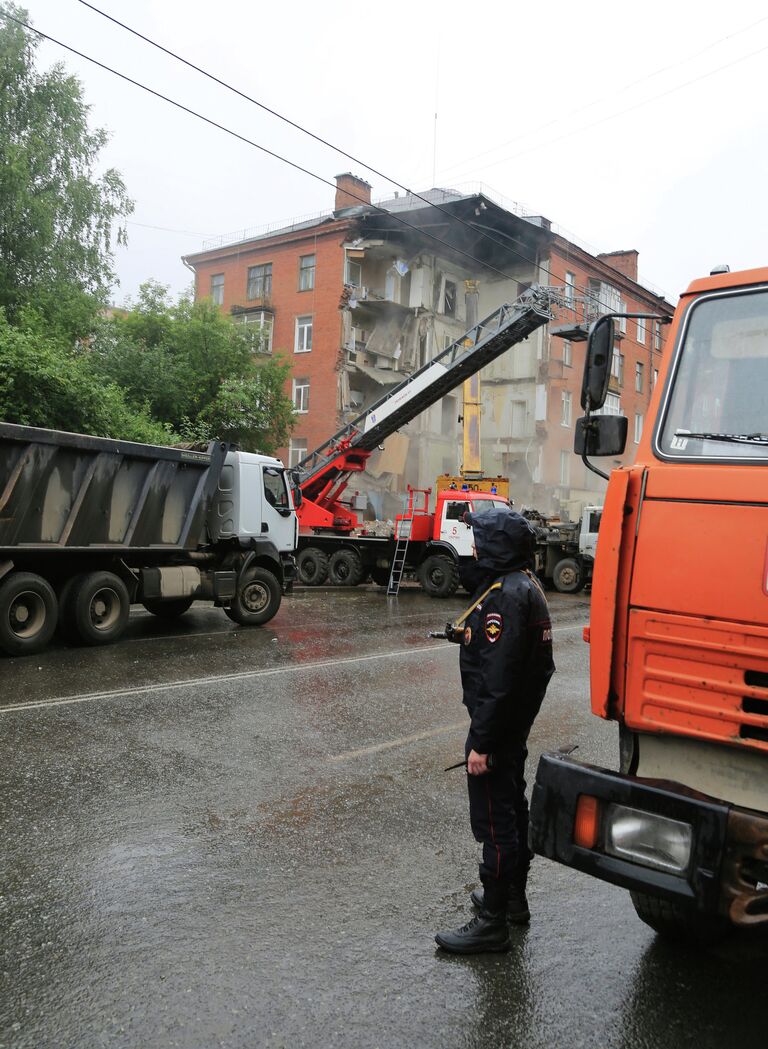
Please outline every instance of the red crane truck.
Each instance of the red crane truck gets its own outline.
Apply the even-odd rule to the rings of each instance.
[[[458,566],[471,556],[471,529],[460,520],[467,508],[476,512],[506,500],[497,492],[468,490],[438,490],[434,513],[428,507],[429,490],[409,490],[409,509],[397,517],[393,535],[380,536],[360,528],[356,513],[343,499],[351,477],[364,469],[372,452],[390,435],[468,378],[550,320],[550,293],[533,285],[512,305],[505,304],[397,386],[305,458],[295,467],[302,499],[297,508],[299,527],[297,554],[299,580],[315,586],[327,578],[336,585],[354,585],[369,577],[396,593],[403,571],[415,572],[424,589],[434,597],[449,597],[458,587]]]
[[[714,938],[733,927],[768,924],[768,338],[768,268],[735,273],[722,269],[692,283],[678,304],[635,464],[610,473],[593,578],[589,629],[592,713],[619,723],[619,772],[581,763],[561,754],[544,754],[538,767],[532,799],[530,844],[542,855],[628,889],[639,917],[662,934],[699,939]],[[586,416],[577,423],[576,450],[586,455],[618,455],[626,439],[626,419],[591,414],[604,402],[613,345],[612,317],[598,320],[590,332],[582,395]]]

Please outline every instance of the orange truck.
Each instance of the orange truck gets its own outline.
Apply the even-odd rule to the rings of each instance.
[[[578,762],[560,752],[541,756],[532,797],[530,843],[534,852],[630,890],[638,917],[662,934],[703,941],[740,927],[768,923],[768,268],[732,273],[724,267],[692,283],[677,306],[635,464],[612,471],[607,489],[593,580],[589,628],[591,708],[595,715],[619,723],[619,772]],[[613,347],[613,315],[599,319],[589,332],[576,450],[593,470],[589,457],[620,454],[626,439],[626,419],[593,413],[604,404]]]

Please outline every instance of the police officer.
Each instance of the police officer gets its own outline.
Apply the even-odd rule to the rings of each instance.
[[[524,517],[507,506],[464,515],[473,529],[476,562],[462,580],[473,592],[473,605],[461,635],[460,668],[464,702],[471,718],[466,748],[470,818],[474,838],[483,846],[479,872],[482,888],[470,896],[478,914],[457,931],[437,933],[435,940],[443,950],[463,954],[507,950],[510,945],[508,921],[522,925],[530,918],[525,892],[530,858],[527,842],[528,814],[524,775],[527,739],[554,670],[551,621],[544,593],[534,573],[534,531]]]

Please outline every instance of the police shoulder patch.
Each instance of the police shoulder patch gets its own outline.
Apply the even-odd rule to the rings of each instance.
[[[499,638],[503,631],[503,616],[499,613],[492,612],[486,614],[484,622],[484,632],[487,639],[491,644],[495,643]]]

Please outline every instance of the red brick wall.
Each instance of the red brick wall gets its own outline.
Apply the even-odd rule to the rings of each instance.
[[[344,251],[342,247],[349,224],[341,222],[327,228],[319,227],[301,235],[291,234],[252,246],[244,245],[235,252],[228,248],[193,261],[196,269],[196,298],[211,295],[211,276],[224,273],[224,297],[222,309],[229,314],[233,306],[250,308],[258,304],[247,300],[247,278],[249,266],[272,262],[273,355],[283,355],[292,365],[291,378],[307,377],[310,381],[309,411],[296,417],[295,438],[306,438],[309,452],[321,444],[337,430],[337,395],[338,375],[336,368],[341,338],[341,316],[338,308],[343,286]],[[310,352],[294,353],[296,317],[313,316],[313,346]],[[316,258],[314,289],[299,291],[299,257],[313,254]],[[287,462],[289,449],[283,448],[276,453]],[[290,380],[285,389],[291,395],[292,385]]]

